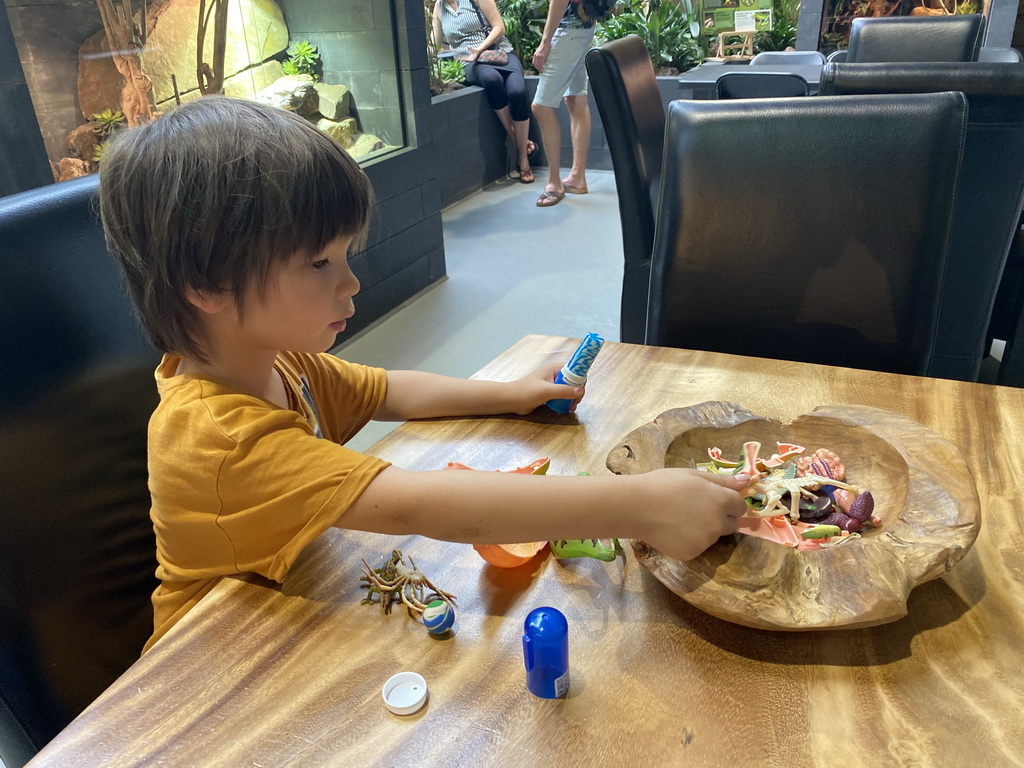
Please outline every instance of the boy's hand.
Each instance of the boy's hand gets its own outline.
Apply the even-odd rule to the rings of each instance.
[[[569,412],[573,412],[584,395],[584,387],[553,383],[562,366],[556,363],[543,366],[532,373],[512,383],[515,393],[516,408],[512,411],[519,415],[527,415],[540,406],[553,399],[564,399],[573,400]]]
[[[740,518],[747,509],[740,492],[750,483],[747,475],[719,475],[692,469],[663,469],[632,477],[638,486],[643,484],[643,491],[638,494],[637,507],[643,519],[646,531],[641,537],[667,556],[684,561],[697,557],[721,536],[735,532]]]

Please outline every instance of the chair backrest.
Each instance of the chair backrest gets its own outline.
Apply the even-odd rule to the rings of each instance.
[[[22,765],[137,659],[153,627],[149,595],[155,587],[155,543],[149,513],[146,458],[146,426],[157,400],[152,373],[158,357],[142,336],[113,261],[107,252],[95,208],[96,175],[0,198],[0,318],[5,336],[0,381],[4,404],[0,416],[0,577],[0,756],[8,768]]]
[[[826,62],[846,62],[848,55],[847,49],[839,49],[841,50],[836,50],[826,56]]]
[[[855,18],[852,23],[846,62],[851,63],[894,62],[963,62],[976,60],[984,31],[984,17],[978,13],[970,15],[883,17]]]
[[[821,88],[824,94],[899,94],[950,91],[964,92],[969,103],[968,126],[960,179],[957,190],[934,358],[928,375],[974,381],[987,351],[987,330],[997,290],[1024,201],[1024,63],[931,63],[891,64],[830,64],[822,71]]]
[[[998,291],[988,334],[990,338],[1004,341],[1000,362],[996,363],[993,358],[984,359],[982,373],[978,380],[1007,386],[1024,387],[1024,214],[1013,240]],[[989,365],[996,367],[994,373],[984,370]]]
[[[620,328],[620,341],[641,344],[644,340],[651,252],[654,236],[654,211],[659,193],[664,123],[664,109],[650,56],[640,37],[632,35],[604,44],[588,52],[585,60],[591,87],[602,121],[612,160],[618,197],[624,252],[624,268]]]
[[[765,51],[755,55],[750,61],[749,66],[764,65],[825,65],[826,57],[818,51]]]
[[[966,101],[960,93],[920,95],[672,102],[667,116],[665,161],[652,269],[647,343],[922,375],[930,360],[940,286],[966,118]]]
[[[761,98],[807,96],[810,90],[807,82],[797,75],[784,73],[728,72],[719,77],[716,82],[716,92],[719,99]]]
[[[978,58],[978,62],[990,62],[1015,63],[1024,61],[1024,55],[1018,49],[1010,47],[1002,48],[990,47],[982,46],[979,51]]]

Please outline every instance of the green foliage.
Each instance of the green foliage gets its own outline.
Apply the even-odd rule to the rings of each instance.
[[[631,0],[627,10],[609,18],[599,26],[597,34],[600,41],[614,40],[633,34],[640,36],[648,50],[655,68],[672,66],[682,71],[701,63],[704,57],[704,51],[699,39],[700,25],[690,3],[686,0],[680,6],[673,0]]]
[[[754,38],[754,46],[755,52],[784,50],[788,47],[795,46],[800,4],[799,0],[773,0],[773,26],[772,30],[760,32]]]
[[[317,47],[305,39],[300,41],[292,41],[289,45],[286,52],[289,58],[281,63],[283,74],[288,75],[304,74],[312,76],[314,82],[319,81],[319,70],[322,63]]]
[[[112,110],[108,108],[99,113],[95,113],[89,117],[92,125],[92,131],[98,135],[101,139],[105,139],[113,135],[113,133],[125,124],[125,115],[120,111]]]
[[[94,164],[98,165],[101,163],[109,142],[105,140],[101,142],[95,147],[93,155],[91,159]]]
[[[442,83],[457,82],[461,82],[465,80],[465,72],[463,62],[457,59],[446,59],[439,62],[439,72]]]
[[[548,0],[497,0],[497,4],[506,28],[506,35],[517,56],[527,69],[531,66],[533,53],[540,43],[546,19]]]
[[[971,15],[979,13],[979,8],[978,3],[974,0],[963,0],[965,1],[956,5],[955,14],[962,15]]]

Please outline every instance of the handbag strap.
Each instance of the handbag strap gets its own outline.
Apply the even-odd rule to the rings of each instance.
[[[481,26],[486,34],[490,33],[492,29],[491,25],[488,24],[475,0],[469,0],[480,22]]]

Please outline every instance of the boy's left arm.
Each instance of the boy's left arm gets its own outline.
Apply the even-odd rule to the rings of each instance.
[[[506,413],[525,415],[551,399],[572,399],[572,411],[583,396],[583,387],[555,384],[554,379],[561,366],[551,363],[516,381],[504,382],[459,379],[417,371],[387,371],[387,393],[384,403],[374,416],[375,421],[392,421],[449,416],[492,415]]]

